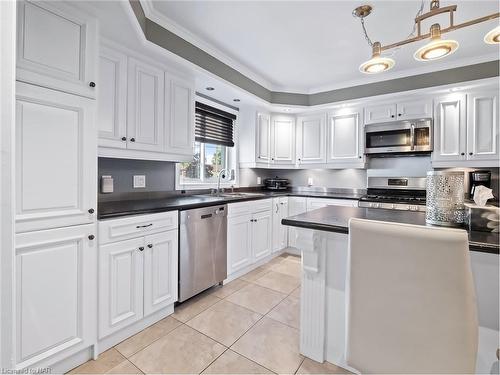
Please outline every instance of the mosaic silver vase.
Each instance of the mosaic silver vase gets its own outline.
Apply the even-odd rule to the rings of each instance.
[[[463,226],[466,220],[466,213],[464,203],[464,172],[438,171],[431,171],[427,172],[426,187],[426,222],[430,224],[446,226]]]

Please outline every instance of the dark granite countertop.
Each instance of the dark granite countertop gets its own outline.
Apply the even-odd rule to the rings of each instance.
[[[348,223],[350,218],[357,218],[381,221],[401,223],[426,226],[425,212],[402,211],[368,208],[360,208],[337,206],[326,207],[288,218],[282,220],[282,224],[297,227],[325,231],[344,233],[348,233]],[[469,233],[469,250],[499,254],[499,233],[473,231]]]
[[[208,195],[180,195],[143,199],[127,199],[112,201],[102,201],[98,203],[98,219],[100,220],[132,215],[163,212],[175,210],[185,210],[223,204],[263,199],[282,196],[291,196],[321,198],[358,200],[363,194],[355,191],[349,191],[343,190],[326,192],[320,191],[293,191],[271,192],[267,191],[251,192],[252,195],[244,196],[224,197],[220,197]]]

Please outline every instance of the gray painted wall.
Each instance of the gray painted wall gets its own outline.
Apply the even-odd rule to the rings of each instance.
[[[108,199],[115,195],[122,193],[146,192],[169,191],[175,190],[175,163],[171,162],[157,161],[104,158],[100,157],[98,160],[99,196]],[[100,180],[102,175],[111,175],[114,179],[114,192],[110,194],[102,194],[100,188]],[[133,188],[133,175],[146,175],[146,188]]]

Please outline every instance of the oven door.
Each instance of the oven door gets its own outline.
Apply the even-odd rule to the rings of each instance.
[[[411,152],[413,148],[412,129],[411,123],[407,123],[367,125],[365,127],[365,154],[389,153]]]

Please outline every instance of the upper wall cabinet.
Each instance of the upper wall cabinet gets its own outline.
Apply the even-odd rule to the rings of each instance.
[[[468,160],[490,160],[498,163],[499,157],[499,125],[498,112],[499,106],[497,90],[488,90],[484,91],[475,91],[468,94],[468,98],[467,111],[468,115],[467,124],[467,156]]]
[[[90,18],[67,3],[57,2],[27,1],[18,1],[17,10],[18,17],[17,54],[17,80],[95,99],[95,92],[98,85],[96,74],[96,24],[95,19]]]
[[[101,45],[99,60],[99,74],[98,101],[97,122],[99,134],[99,146],[119,148],[126,148],[127,144],[126,112],[127,106],[127,59],[126,55]]]
[[[271,118],[271,163],[276,164],[295,164],[295,121],[294,117],[278,115],[273,115]]]
[[[96,197],[96,133],[94,125],[94,100],[19,82],[16,89],[16,232],[22,232],[89,223],[95,221]]]
[[[367,124],[379,123],[403,120],[432,117],[432,101],[425,99],[408,99],[408,100],[395,103],[383,104],[378,104],[365,107],[364,113],[365,119],[364,123]]]
[[[99,74],[102,83],[98,89],[98,114],[97,121],[99,132],[99,156],[135,159],[180,161],[186,161],[192,159],[194,136],[194,84],[191,80],[172,74],[161,67],[129,56],[116,47],[101,46],[99,61]]]
[[[130,149],[150,151],[163,151],[164,147],[164,71],[158,68],[129,57],[128,66],[128,89],[127,146]]]
[[[193,154],[194,132],[194,88],[192,82],[166,73],[166,102],[165,107],[166,113],[165,117],[166,129],[166,152],[190,156],[190,158]]]
[[[433,162],[438,161],[459,161],[466,160],[466,96],[462,94],[455,94],[436,98],[434,104],[434,139]]]
[[[256,126],[256,159],[257,163],[268,163],[271,161],[270,150],[270,145],[271,119],[269,114],[263,113],[257,113]]]
[[[339,111],[329,114],[328,119],[328,124],[327,163],[337,164],[338,163],[344,164],[345,163],[363,163],[362,130],[362,114],[361,110],[353,109]]]
[[[326,163],[326,116],[323,112],[322,114],[300,117],[297,118],[297,130],[296,134],[297,140],[297,164],[309,164]]]

